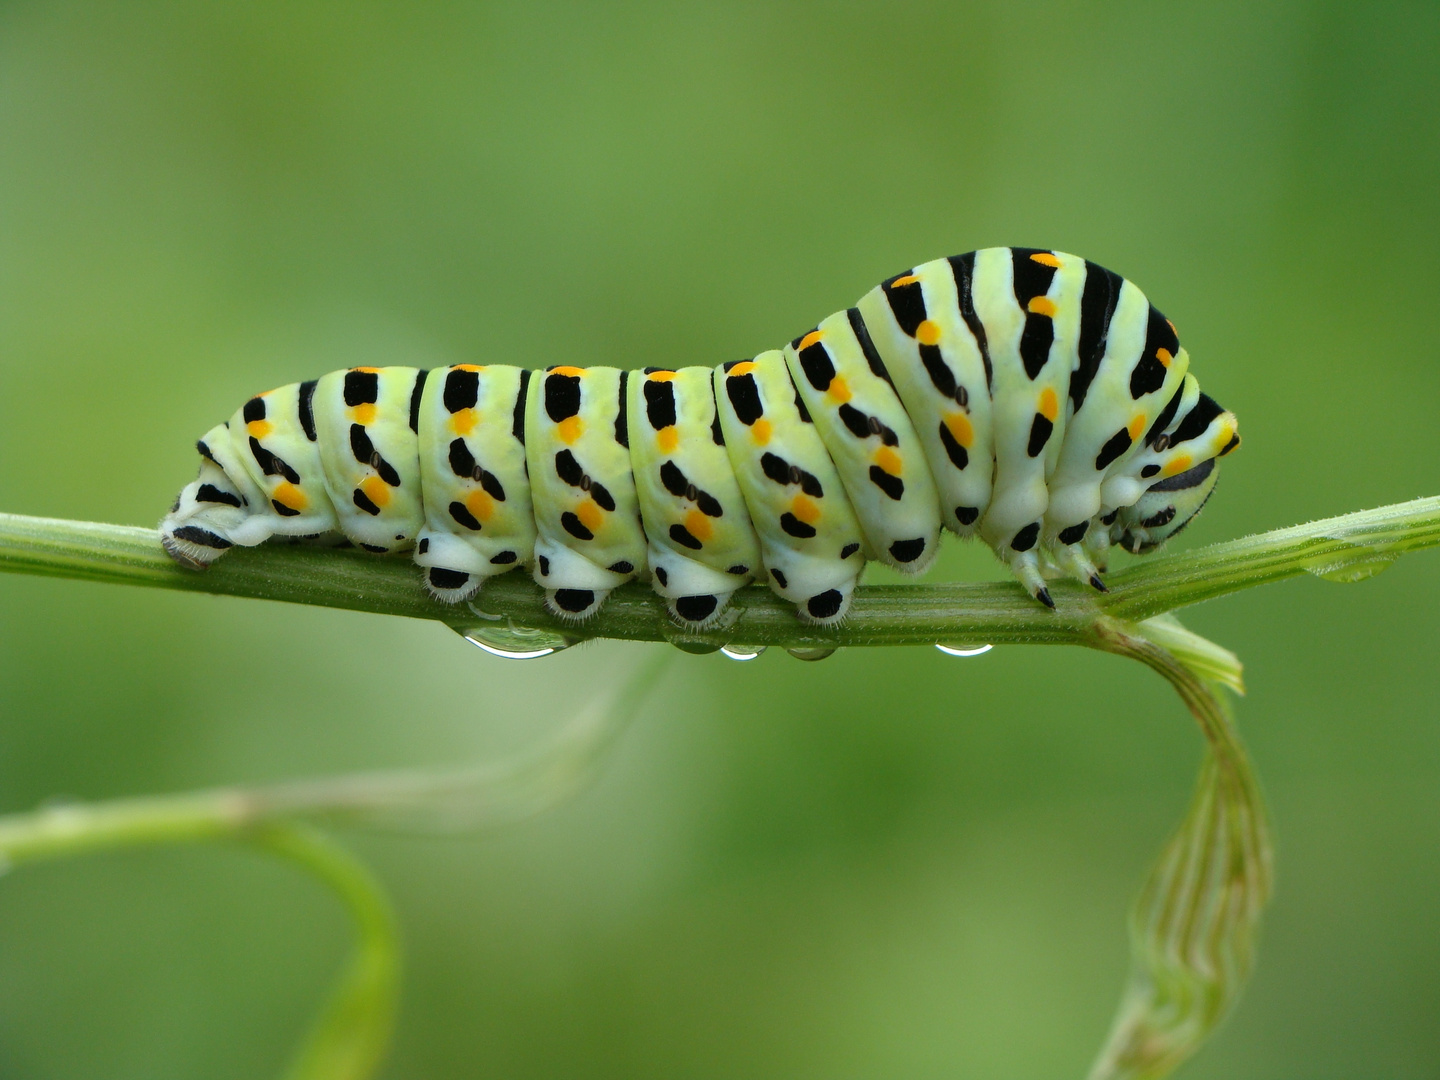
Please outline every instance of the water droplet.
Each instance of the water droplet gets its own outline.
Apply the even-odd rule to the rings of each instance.
[[[457,630],[464,638],[491,655],[508,659],[532,659],[550,655],[576,644],[577,640],[549,630],[517,626],[507,619],[505,626],[491,625],[464,628]]]
[[[973,657],[982,655],[992,650],[993,645],[985,644],[977,646],[949,645],[936,643],[935,648],[946,655],[961,657]]]
[[[499,621],[504,617],[500,614],[494,614],[483,611],[477,607],[474,600],[466,601],[466,607],[476,616],[488,622],[494,622]]]
[[[732,644],[722,647],[721,652],[730,659],[738,661],[747,661],[756,659],[767,650],[765,646],[753,646]]]
[[[1317,555],[1304,567],[1307,571],[1325,580],[1341,583],[1351,583],[1366,580],[1384,571],[1397,559],[1400,552],[1394,550],[1393,541],[1363,533],[1356,534],[1347,529],[1340,529],[1323,537],[1340,545],[1336,550]]]
[[[822,647],[796,648],[787,649],[788,654],[797,659],[805,661],[818,661],[826,659],[837,651],[837,647],[830,646]]]
[[[719,651],[722,647],[702,641],[679,638],[671,638],[668,643],[681,651],[696,655],[707,655]]]
[[[1395,555],[1373,550],[1356,549],[1353,553],[1343,552],[1318,563],[1305,567],[1309,572],[1325,580],[1340,583],[1354,583],[1368,579],[1381,573],[1396,561]]]

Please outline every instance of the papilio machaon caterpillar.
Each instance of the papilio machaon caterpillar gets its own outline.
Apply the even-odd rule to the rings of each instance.
[[[1079,257],[1035,248],[993,248],[929,262],[888,280],[784,347],[715,368],[550,367],[536,373],[508,365],[352,368],[255,396],[200,440],[201,469],[160,524],[164,547],[180,563],[201,570],[229,548],[283,536],[350,542],[375,553],[412,550],[430,591],[442,602],[469,600],[489,576],[528,566],[559,617],[583,620],[625,581],[647,577],[683,625],[710,626],[736,590],[759,577],[814,624],[842,620],[867,559],[918,574],[936,555],[941,528],[983,538],[1038,600],[1054,607],[1041,570],[1057,568],[1099,589],[1109,543],[1145,553],[1180,531],[1206,502],[1217,480],[1216,460],[1239,445],[1236,418],[1200,391],[1174,327],[1131,282]]]

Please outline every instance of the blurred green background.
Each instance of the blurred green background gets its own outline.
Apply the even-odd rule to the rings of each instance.
[[[193,439],[254,391],[357,363],[710,364],[769,348],[914,262],[997,243],[1059,247],[1132,277],[1179,326],[1205,388],[1239,414],[1246,441],[1185,546],[1440,491],[1435,315],[1440,287],[1440,8],[1433,4],[445,5],[6,2],[0,16],[0,510],[150,525],[194,471]],[[1081,651],[1012,647],[963,661],[927,649],[851,651],[822,664],[682,656],[596,787],[552,815],[491,838],[347,838],[379,871],[402,911],[410,966],[391,1078],[1078,1077],[1103,1039],[1127,967],[1124,912],[1151,858],[1184,811],[1201,744],[1170,690],[1140,666]],[[1357,587],[1301,579],[1193,609],[1187,622],[1241,653],[1251,688],[1238,713],[1274,810],[1280,876],[1255,979],[1236,1016],[1183,1075],[1190,1078],[1434,1077],[1440,1065],[1440,664],[1440,555],[1429,552]],[[0,807],[492,756],[534,743],[649,645],[599,644],[524,666],[486,657],[438,625],[256,602],[0,576]],[[333,900],[288,867],[225,848],[115,855],[32,869],[0,881],[0,1077],[251,1078],[278,1070],[342,955],[348,931]],[[935,578],[997,576],[988,554],[951,546]]]

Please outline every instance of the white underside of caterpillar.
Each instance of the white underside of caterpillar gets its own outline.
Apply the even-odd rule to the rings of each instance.
[[[761,578],[811,623],[843,620],[867,559],[918,574],[934,560],[942,527],[986,541],[1036,598],[1051,605],[1044,572],[1063,572],[1100,589],[1109,544],[1148,551],[1187,524],[1215,486],[1215,459],[1238,446],[1235,418],[1200,392],[1174,330],[1135,285],[1074,255],[1031,249],[994,248],[927,263],[887,281],[784,348],[716,368],[644,369],[551,367],[537,373],[505,365],[354,368],[258,395],[200,440],[201,470],[160,525],[167,552],[187,566],[203,568],[229,548],[288,536],[352,543],[374,552],[413,551],[432,593],[448,603],[471,599],[488,577],[525,566],[562,618],[586,619],[626,580],[647,578],[683,624],[706,627],[722,617],[734,591]]]

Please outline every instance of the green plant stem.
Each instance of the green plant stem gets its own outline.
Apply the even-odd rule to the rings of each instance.
[[[255,831],[252,842],[296,863],[326,883],[347,906],[356,927],[357,941],[323,1008],[284,1075],[284,1080],[366,1080],[375,1074],[388,1051],[398,1005],[400,965],[397,924],[389,900],[364,864],[312,828],[276,821]]]
[[[1143,628],[1105,619],[1099,626],[1099,648],[1142,661],[1169,681],[1192,713],[1207,741],[1207,756],[1187,815],[1151,870],[1131,913],[1132,972],[1108,1040],[1092,1068],[1088,1080],[1160,1080],[1194,1054],[1235,1004],[1252,967],[1260,919],[1273,883],[1273,860],[1263,802],[1252,767],[1216,684],[1143,634]]]
[[[628,675],[589,695],[575,716],[542,745],[502,761],[456,767],[383,771],[169,795],[115,799],[102,803],[66,802],[32,811],[0,816],[0,871],[36,862],[110,849],[255,837],[274,824],[301,819],[411,831],[437,832],[496,828],[535,816],[572,797],[594,778],[606,754],[640,710],[677,653],[656,649],[643,658]]]
[[[254,810],[261,803],[234,790],[166,797],[121,800],[97,805],[73,804],[0,818],[0,858],[7,868],[101,850],[208,841],[242,842],[287,859],[323,882],[341,900],[356,926],[356,943],[339,976],[335,979],[327,1002],[285,1074],[285,1080],[364,1080],[374,1074],[388,1046],[398,995],[399,969],[398,933],[389,901],[369,870],[352,855],[310,827],[280,820],[263,820]]]
[[[399,961],[395,921],[387,898],[363,864],[298,818],[424,831],[497,827],[537,814],[574,795],[595,776],[602,761],[675,655],[672,650],[654,650],[626,677],[595,696],[547,744],[505,762],[451,769],[399,771],[302,780],[267,786],[116,800],[98,804],[68,803],[0,817],[0,869],[105,850],[197,842],[240,842],[292,861],[328,885],[344,903],[357,929],[357,942],[284,1080],[365,1080],[377,1071],[390,1040],[397,1000]]]
[[[552,629],[575,636],[805,647],[928,644],[939,641],[1085,644],[1099,615],[1136,621],[1255,585],[1312,572],[1354,566],[1379,568],[1400,554],[1440,544],[1440,497],[1430,497],[1153,558],[1110,575],[1108,595],[1062,580],[1051,588],[1059,610],[1047,611],[1011,582],[860,587],[850,616],[840,628],[816,628],[799,623],[791,606],[757,586],[736,594],[737,621],[705,634],[679,629],[650,589],[637,583],[615,591],[602,612],[579,628],[559,622],[545,610],[539,590],[522,572],[503,575],[487,583],[477,606],[506,615],[520,625]],[[0,571],[198,591],[438,620],[459,628],[478,621],[465,606],[445,607],[426,596],[409,559],[285,545],[233,550],[203,574],[179,568],[162,553],[155,530],[0,514]]]
[[[236,789],[178,795],[122,799],[103,804],[66,803],[0,818],[0,857],[6,870],[30,863],[112,849],[237,838],[257,822],[246,796]]]

